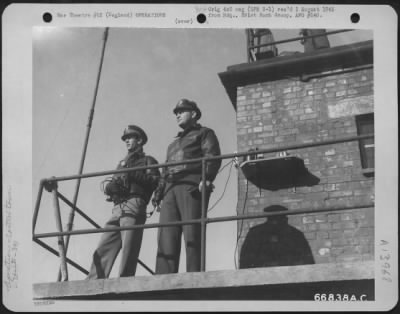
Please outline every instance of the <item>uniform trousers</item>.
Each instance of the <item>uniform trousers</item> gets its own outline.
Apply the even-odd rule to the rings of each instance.
[[[179,264],[181,248],[181,237],[183,232],[186,251],[186,268],[187,272],[193,272],[200,271],[201,257],[201,225],[199,223],[187,225],[166,227],[160,227],[158,234],[158,248],[156,262],[156,274],[177,273],[179,269]],[[201,194],[198,189],[198,185],[191,183],[179,183],[167,185],[161,208],[160,217],[160,223],[164,223],[201,218]],[[206,209],[207,207],[210,194],[206,193]]]
[[[99,244],[93,255],[93,259],[89,274],[87,279],[91,279],[108,278],[110,274],[113,265],[118,254],[122,248],[122,253],[119,273],[119,277],[133,276],[135,275],[143,234],[143,228],[103,233]],[[136,197],[113,207],[112,215],[105,225],[105,228],[134,226],[135,225],[144,224],[146,220],[146,208],[147,204],[145,200]]]

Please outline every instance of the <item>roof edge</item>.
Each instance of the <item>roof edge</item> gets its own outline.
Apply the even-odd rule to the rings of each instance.
[[[350,68],[369,64],[373,64],[373,41],[369,40],[358,43],[317,50],[312,52],[304,53],[298,53],[291,55],[271,58],[249,63],[245,63],[229,66],[227,67],[227,71],[218,73],[219,78],[224,86],[233,105],[236,111],[236,91],[237,87],[264,82],[278,80],[287,77],[293,77],[313,74],[333,70]]]

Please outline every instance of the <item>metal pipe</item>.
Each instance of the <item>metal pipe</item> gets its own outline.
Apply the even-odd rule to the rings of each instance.
[[[369,205],[357,206],[352,206],[337,208],[333,208],[319,209],[317,210],[313,209],[301,210],[279,211],[261,214],[243,215],[231,216],[212,218],[207,218],[207,223],[214,223],[219,222],[232,221],[244,219],[248,219],[267,218],[270,216],[274,216],[285,215],[285,216],[310,213],[316,214],[324,212],[344,211],[347,210],[361,209],[374,208],[374,204],[367,204]]]
[[[265,149],[261,149],[250,152],[235,153],[216,156],[205,157],[204,159],[209,160],[225,159],[244,156],[250,156],[267,153],[271,153],[281,151],[292,150],[313,147],[341,143],[348,142],[365,139],[371,138],[375,137],[373,133],[368,134],[355,136],[350,136],[337,139],[323,141],[311,143],[289,145],[276,148]]]
[[[44,180],[41,180],[39,186],[38,194],[37,197],[34,210],[33,217],[32,233],[34,234],[38,216],[41,201],[44,185]]]
[[[88,144],[90,132],[92,124],[94,114],[94,110],[96,102],[101,73],[104,58],[104,54],[107,40],[108,36],[108,27],[106,27],[104,32],[103,39],[103,43],[99,67],[92,104],[89,115],[86,133],[80,164],[78,173],[82,174]],[[76,205],[80,188],[81,178],[78,178],[76,185],[75,190],[73,201],[73,206],[71,209],[67,225],[67,231],[72,230]],[[68,251],[69,241],[69,236],[67,236],[65,240],[65,250]],[[61,277],[60,271],[58,277]]]
[[[246,29],[246,33],[247,47],[250,47],[251,46],[250,37],[251,39],[250,33],[251,35],[251,31],[250,29]],[[251,53],[251,49],[247,49],[247,54],[248,62],[250,62],[254,61],[254,59]]]
[[[248,216],[250,220],[250,218],[264,218],[269,216],[282,215],[293,215],[297,214],[311,212],[315,214],[316,210],[299,210],[295,211],[293,210],[288,212],[284,211],[267,213],[256,215],[248,215],[222,217],[218,218],[207,219],[208,223],[226,221],[227,219],[234,220],[244,219],[244,216]],[[348,207],[342,208],[336,208],[322,209],[317,212],[331,211],[335,211],[355,209],[364,209],[373,207],[375,206],[370,204],[366,206],[361,206],[346,208]],[[34,243],[35,242],[55,255],[60,256],[58,252],[48,245],[42,241],[37,238],[33,238]],[[76,268],[86,275],[89,273],[89,272],[78,264],[66,257],[67,264],[68,263]],[[154,274],[154,272],[144,264],[140,261],[138,261],[142,266],[152,274]]]
[[[100,225],[99,225],[95,222],[81,210],[77,207],[72,204],[68,199],[59,192],[57,192],[57,194],[65,203],[71,207],[74,207],[76,212],[77,212],[90,223],[97,228],[101,228]]]
[[[162,227],[178,226],[179,225],[196,224],[201,223],[201,219],[191,219],[191,220],[171,222],[167,223],[158,223],[141,225],[137,225],[126,227],[117,227],[97,229],[85,229],[72,231],[56,232],[36,234],[32,237],[37,238],[41,238],[52,237],[60,235],[73,235],[86,234],[106,232],[112,232],[128,230],[137,229],[141,228],[146,229]]]
[[[353,29],[344,29],[346,30],[341,30],[326,32],[322,34],[317,34],[313,35],[303,36],[296,37],[289,39],[277,41],[272,42],[258,45],[250,46],[248,48],[249,50],[255,48],[263,47],[267,46],[280,44],[290,42],[292,42],[305,39],[317,37],[320,37],[333,34],[345,32],[354,31]]]
[[[79,175],[75,175],[59,177],[52,177],[43,180],[47,182],[72,180],[78,178],[86,178],[100,176],[113,174],[130,172],[140,170],[159,168],[170,166],[185,164],[197,163],[202,161],[203,158],[190,159],[184,160],[186,161],[173,162],[158,164],[134,167],[130,168],[118,169],[96,172],[88,173]],[[221,157],[222,155],[218,156]]]
[[[205,271],[206,249],[206,215],[207,213],[206,206],[206,161],[204,158],[202,161],[202,177],[201,204],[201,257],[201,262],[200,269],[203,273]]]
[[[54,249],[42,241],[38,239],[34,239],[32,240],[41,246],[46,249],[50,252],[59,257],[60,256],[58,252]],[[66,258],[66,262],[68,263],[86,275],[90,274],[89,273],[89,271],[88,271],[75,262],[71,260],[68,258]]]
[[[299,149],[334,144],[366,139],[375,137],[373,133],[369,133],[364,135],[352,136],[331,140],[322,141],[311,143],[300,144],[296,144],[279,147],[280,148],[262,149],[251,152],[246,152],[227,154],[216,156],[205,157],[185,160],[187,161],[167,163],[152,165],[128,168],[124,169],[103,171],[99,172],[95,172],[78,175],[65,176],[61,177],[52,177],[44,180],[49,182],[56,181],[65,181],[74,179],[79,178],[84,178],[100,176],[118,173],[128,172],[147,169],[166,167],[175,165],[186,164],[201,162],[203,159],[208,161],[210,160],[225,159],[244,156],[250,156],[265,153],[271,153],[279,151]]]
[[[246,219],[267,218],[268,216],[283,215],[292,215],[308,213],[312,213],[316,214],[322,212],[342,211],[347,210],[360,209],[373,208],[375,204],[367,204],[365,205],[330,208],[318,209],[296,210],[284,211],[259,214],[241,215],[220,217],[214,218],[207,218],[204,220],[208,223],[211,223],[237,220]],[[69,234],[70,235],[75,235],[95,233],[106,232],[113,232],[117,231],[130,230],[138,228],[148,229],[150,228],[167,227],[172,226],[192,224],[201,223],[201,219],[191,219],[193,220],[171,222],[162,224],[158,223],[142,225],[137,225],[128,227],[108,228],[104,228],[100,230],[86,229],[72,231],[66,232],[55,232],[38,234],[34,235],[34,239],[52,237]]]
[[[145,264],[140,260],[138,258],[138,263],[150,273],[153,275],[156,273]]]
[[[76,212],[77,212],[90,223],[94,226],[99,229],[101,229],[101,226],[96,223],[81,210],[77,207],[75,205],[75,208]],[[74,205],[64,196],[59,192],[57,194],[67,205],[72,206]],[[138,258],[138,263],[144,268],[152,274],[154,274],[154,272],[146,265],[139,259]]]
[[[66,255],[63,236],[62,235],[58,235],[58,243],[60,259],[61,281],[67,281],[68,279],[68,274],[66,262]],[[56,226],[59,232],[62,232],[62,226],[60,210],[58,197],[57,192],[57,188],[56,183],[52,189],[53,199],[54,211],[56,223]],[[57,280],[60,281],[60,279]]]

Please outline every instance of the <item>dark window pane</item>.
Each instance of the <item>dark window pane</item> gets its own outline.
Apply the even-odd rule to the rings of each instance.
[[[363,168],[374,168],[374,138],[371,139],[359,140],[359,144],[361,159],[361,163]],[[370,133],[374,133],[374,117],[373,113],[369,114],[360,115],[356,117],[357,131],[358,135],[368,134]]]

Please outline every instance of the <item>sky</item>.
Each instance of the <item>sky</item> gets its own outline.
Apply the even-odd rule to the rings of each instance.
[[[83,173],[113,170],[126,153],[125,143],[120,139],[124,128],[130,124],[137,124],[146,131],[149,141],[144,147],[146,154],[153,156],[161,163],[165,161],[167,147],[179,130],[172,111],[179,99],[186,98],[196,101],[202,112],[200,123],[214,130],[219,139],[222,153],[227,154],[237,150],[236,126],[236,113],[217,74],[225,71],[228,66],[247,62],[245,30],[239,29],[166,29],[110,28],[106,46],[103,65]],[[71,28],[35,27],[33,31],[33,133],[32,186],[33,192],[32,209],[35,203],[40,179],[77,174],[82,153],[88,118],[94,95],[96,79],[99,66],[104,28]],[[206,270],[235,269],[236,222],[207,224]],[[112,207],[99,187],[106,176],[82,179],[77,206],[102,227],[110,216]],[[228,166],[217,177],[214,183],[216,188],[210,200],[211,206],[221,199],[208,214],[209,218],[236,215],[237,193],[237,170]],[[59,258],[33,243],[33,282],[47,282],[56,281],[59,264]],[[71,235],[67,256],[88,270],[92,256],[101,234]],[[36,227],[36,233],[55,232],[56,228],[51,195],[44,191]],[[139,258],[154,271],[156,251],[156,229],[145,229]],[[371,39],[372,33],[364,30],[330,36],[331,47]],[[76,180],[59,182],[59,191],[72,201]],[[298,36],[298,29],[273,30],[275,41]],[[74,230],[93,228],[76,213],[74,221]],[[304,51],[298,42],[278,46],[279,51]],[[84,274],[69,266],[69,280],[80,280],[85,278]],[[67,223],[70,208],[60,201],[63,226]],[[182,245],[180,272],[185,272],[185,253]],[[118,257],[110,277],[116,277],[120,265]],[[57,249],[56,238],[44,238],[46,243]],[[147,271],[138,265],[137,276],[150,276]],[[146,223],[158,223],[159,214],[155,213]],[[150,203],[146,211],[153,210]],[[224,160],[223,166],[231,160]]]

